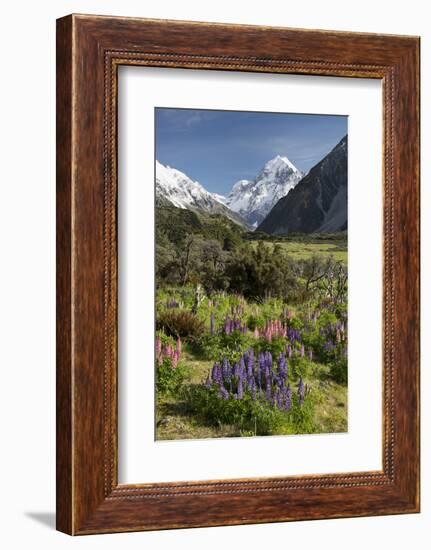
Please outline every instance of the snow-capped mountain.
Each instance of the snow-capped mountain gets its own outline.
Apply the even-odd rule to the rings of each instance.
[[[164,165],[156,160],[156,201],[157,205],[169,204],[182,209],[199,210],[207,212],[211,214],[221,214],[244,226],[244,220],[237,213],[233,211],[224,204],[225,197],[208,191],[198,182],[194,181],[182,172],[174,168]]]
[[[347,135],[318,163],[314,166],[295,188],[285,197],[278,202],[260,225],[258,230],[277,235],[295,232],[306,233],[322,233],[343,231],[347,230],[347,166],[348,162],[347,147]]]
[[[267,162],[254,180],[241,180],[235,183],[231,191],[227,197],[225,203],[229,208],[238,213],[252,226],[257,227],[263,220],[275,204],[283,197],[287,195],[290,190],[294,188],[304,175],[301,171],[296,168],[287,157],[278,155]]]

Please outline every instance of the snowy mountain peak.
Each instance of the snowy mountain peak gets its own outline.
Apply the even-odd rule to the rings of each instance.
[[[243,179],[238,181],[237,181],[232,188],[230,195],[235,192],[235,193],[239,193],[246,190],[252,181],[250,180]]]
[[[240,224],[245,224],[239,215],[228,208],[225,204],[225,197],[217,194],[208,192],[200,183],[191,179],[185,174],[177,169],[166,166],[156,160],[156,204],[163,205],[169,204],[182,209],[199,210],[214,214],[222,214]]]
[[[282,167],[286,166],[295,171],[297,169],[296,168],[293,164],[287,157],[279,155],[277,155],[266,163],[264,169],[271,170],[276,170]]]
[[[182,209],[197,209],[212,213],[220,213],[241,223],[245,220],[250,227],[257,227],[263,220],[272,208],[280,199],[288,194],[302,178],[304,174],[294,166],[292,162],[285,156],[278,155],[268,161],[253,180],[241,179],[234,184],[231,191],[227,197],[214,193],[208,192],[198,181],[194,181],[181,171],[156,161],[156,199],[159,204],[167,203]]]
[[[213,201],[220,202],[198,182],[194,181],[185,174],[177,169],[166,166],[156,160],[156,193],[157,199],[165,199],[176,207],[186,209],[192,206],[203,207],[208,207]]]
[[[277,155],[266,163],[254,180],[240,180],[234,184],[226,200],[226,204],[233,210],[238,213],[252,225],[257,226],[265,217],[274,205],[292,189],[293,189],[303,176],[302,172],[296,168],[288,158],[284,156]]]

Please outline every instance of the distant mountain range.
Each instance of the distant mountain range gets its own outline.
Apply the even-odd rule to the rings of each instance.
[[[321,233],[342,231],[347,229],[347,135],[334,148],[331,152],[312,168],[308,174],[299,182],[297,186],[284,197],[279,200],[265,219],[259,226],[257,230],[272,234],[286,234],[294,232],[311,233]]]
[[[156,206],[172,205],[178,208],[192,210],[201,211],[212,214],[221,214],[238,223],[245,226],[247,225],[243,219],[235,212],[223,204],[224,197],[208,191],[198,182],[194,181],[185,174],[177,169],[165,166],[156,160]]]
[[[265,217],[278,200],[287,194],[301,179],[304,174],[292,164],[287,157],[277,156],[265,164],[254,180],[241,180],[235,183],[227,197],[207,191],[200,182],[194,181],[181,171],[162,164],[156,160],[156,199],[159,204],[166,202],[179,208],[198,209],[213,213],[222,213],[231,218],[241,222],[250,228],[255,228]]]
[[[305,175],[293,165],[287,157],[279,155],[268,161],[253,180],[240,180],[236,182],[227,197],[207,191],[204,186],[177,169],[164,165],[156,160],[156,206],[168,205],[183,209],[212,214],[220,214],[249,229],[256,229],[272,234],[285,234],[293,232],[334,232],[347,229],[347,136],[345,136],[332,151]]]

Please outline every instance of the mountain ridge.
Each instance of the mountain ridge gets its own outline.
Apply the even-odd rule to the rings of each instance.
[[[156,206],[171,205],[181,209],[196,210],[200,210],[212,214],[221,214],[242,226],[249,227],[246,222],[239,214],[232,210],[222,202],[223,196],[207,191],[202,184],[193,180],[188,176],[179,170],[162,164],[156,159]]]
[[[257,230],[272,234],[286,234],[294,232],[304,233],[321,232],[334,232],[347,230],[347,134],[339,142],[322,160],[313,167],[295,187],[292,191],[278,201],[258,227]]]

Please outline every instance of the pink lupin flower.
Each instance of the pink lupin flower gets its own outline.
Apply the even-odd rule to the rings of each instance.
[[[259,330],[256,326],[256,328],[254,330],[253,334],[255,339],[259,338],[260,335]]]
[[[271,324],[268,328],[267,333],[267,338],[268,342],[271,342],[272,340],[272,331]]]
[[[155,353],[156,351],[156,358],[158,362],[160,361],[162,349],[161,340],[158,336],[156,339]]]

